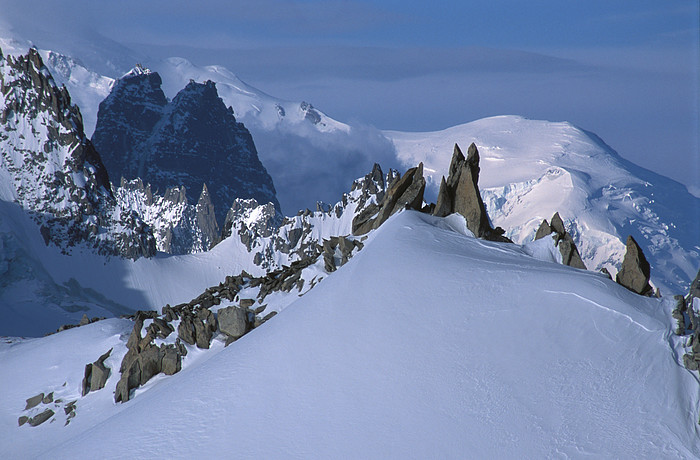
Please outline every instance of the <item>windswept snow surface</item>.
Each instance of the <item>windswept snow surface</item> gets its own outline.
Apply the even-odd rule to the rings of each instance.
[[[624,256],[626,237],[631,234],[641,246],[651,265],[652,282],[666,295],[685,293],[700,266],[700,199],[690,194],[685,186],[626,161],[594,134],[580,129],[568,123],[531,120],[516,116],[499,116],[479,120],[436,132],[412,133],[389,131],[384,132],[395,144],[398,156],[406,168],[423,161],[429,190],[436,196],[442,175],[446,177],[455,142],[464,150],[473,142],[478,146],[481,159],[479,184],[491,221],[506,230],[506,236],[520,243],[532,240],[540,223],[558,211],[575,240],[582,258],[589,269],[598,270],[605,267],[615,276]]]
[[[67,381],[73,392],[78,382],[56,371],[81,372],[81,366],[63,366],[73,357],[82,365],[114,345],[116,354],[124,353],[114,338],[129,329],[116,322],[96,323],[49,337],[0,346],[0,387],[13,390],[0,394],[0,431],[6,441],[0,444],[2,458],[200,458],[230,455],[241,458],[696,458],[700,455],[697,378],[678,363],[679,339],[671,333],[670,301],[637,296],[600,275],[528,257],[527,253],[548,251],[479,240],[469,235],[461,217],[435,218],[409,211],[394,216],[371,236],[365,247],[348,263],[271,320],[233,344],[186,357],[180,374],[153,379],[125,405],[110,404],[117,378],[111,377],[106,388],[79,399],[76,418],[67,426],[48,422],[36,428],[16,426],[26,398]],[[88,357],[83,350],[96,340],[95,352]]]

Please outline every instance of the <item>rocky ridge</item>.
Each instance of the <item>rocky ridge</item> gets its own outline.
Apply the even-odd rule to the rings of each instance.
[[[101,254],[122,256],[134,259],[155,255],[155,241],[147,224],[142,221],[135,212],[120,210],[112,193],[107,171],[92,143],[83,133],[82,117],[78,108],[73,105],[65,87],[58,88],[36,49],[31,49],[27,55],[14,58],[0,56],[0,140],[2,159],[0,174],[8,187],[1,197],[7,201],[14,201],[31,213],[40,228],[46,244],[54,244],[67,254],[73,246],[86,245]]]
[[[326,240],[336,237],[352,235],[352,220],[367,209],[372,208],[384,201],[389,186],[400,178],[398,171],[391,170],[385,175],[379,165],[375,164],[371,172],[353,182],[350,192],[344,194],[339,202],[332,206],[318,203],[315,211],[308,210],[300,211],[294,216],[280,218],[275,209],[270,203],[261,205],[256,200],[236,199],[229,211],[222,232],[222,239],[233,236],[241,241],[253,256],[253,262],[265,270],[275,270],[299,260],[318,254]]]
[[[211,197],[205,183],[196,205],[190,204],[187,198],[187,193],[184,186],[170,187],[161,195],[153,192],[150,184],[144,184],[141,179],[135,179],[131,181],[122,178],[120,186],[113,191],[119,206],[125,211],[135,211],[151,227],[156,241],[156,250],[170,254],[186,254],[206,251],[219,241],[220,234],[214,213]]]

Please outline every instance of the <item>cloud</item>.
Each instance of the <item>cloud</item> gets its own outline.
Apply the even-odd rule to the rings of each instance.
[[[319,133],[310,123],[302,123],[291,127],[283,125],[276,131],[256,131],[254,127],[250,126],[260,159],[273,178],[278,197],[284,213],[293,215],[296,211],[308,208],[313,210],[317,201],[333,204],[340,200],[343,193],[348,192],[354,180],[370,172],[374,163],[379,163],[385,172],[390,168],[398,168],[394,145],[374,128],[357,124],[353,125],[350,132]]]

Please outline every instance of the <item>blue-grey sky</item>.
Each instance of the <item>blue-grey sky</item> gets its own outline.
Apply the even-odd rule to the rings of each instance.
[[[275,96],[293,100],[308,100],[337,120],[366,122],[381,129],[434,130],[492,115],[509,114],[560,121],[564,119],[599,135],[624,157],[689,185],[700,186],[698,97],[700,54],[699,2],[695,0],[537,0],[451,1],[437,2],[330,0],[257,0],[243,1],[125,0],[114,2],[37,0],[24,2],[0,0],[0,18],[33,38],[39,46],[49,48],[64,25],[71,30],[69,43],[78,34],[85,40],[111,39],[149,57],[183,56],[198,64],[222,64],[238,74],[243,80]]]

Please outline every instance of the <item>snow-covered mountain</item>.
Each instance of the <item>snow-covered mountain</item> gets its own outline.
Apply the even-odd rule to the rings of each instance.
[[[0,446],[3,457],[71,458],[97,455],[102,458],[210,456],[232,451],[245,458],[414,457],[462,458],[466,455],[507,458],[575,457],[694,458],[700,455],[697,377],[682,367],[683,340],[673,334],[672,300],[640,297],[596,273],[569,268],[533,257],[556,253],[551,238],[521,246],[475,239],[457,214],[443,219],[408,211],[397,214],[369,236],[360,252],[321,283],[286,306],[281,313],[224,348],[225,335],[217,332],[208,350],[181,343],[181,370],[170,377],[160,374],[135,390],[127,403],[113,403],[133,321],[114,319],[101,321],[40,339],[7,341],[0,345],[0,366],[7,371],[0,374],[0,432],[9,434]],[[80,396],[86,366],[111,349],[101,368],[106,369],[104,387]],[[18,425],[18,417],[38,421],[47,418],[40,426]],[[139,334],[151,329],[152,320],[146,319]],[[233,302],[224,299],[217,307],[219,312]],[[154,340],[167,348],[170,338]]]
[[[255,141],[259,157],[274,180],[283,212],[293,213],[297,210],[312,207],[316,201],[335,202],[346,190],[346,185],[369,170],[375,162],[390,167],[398,166],[391,143],[377,130],[369,126],[350,125],[334,120],[308,102],[300,101],[288,101],[271,96],[245,83],[230,71],[220,66],[196,66],[181,57],[162,60],[149,60],[148,67],[161,77],[163,90],[167,99],[172,99],[192,80],[200,83],[210,80],[216,83],[217,90],[225,105],[233,107],[235,118],[249,129]],[[103,74],[84,64],[79,58],[40,48],[40,52],[59,85],[65,84],[83,112],[86,133],[91,136],[96,125],[98,106],[109,94],[116,80],[131,70],[126,68]],[[11,33],[0,31],[0,33],[15,38],[0,38],[0,47],[8,54],[18,55],[25,54],[31,43]],[[119,53],[113,57],[109,49],[104,57],[109,63],[124,62],[131,54]],[[292,153],[296,172],[290,175],[290,152]]]
[[[81,113],[73,104],[65,87],[58,87],[35,49],[17,58],[0,56],[0,200],[17,204],[30,213],[39,227],[45,243],[55,245],[65,252],[78,245],[92,248],[100,254],[125,256],[133,259],[155,255],[155,243],[148,227],[135,213],[119,208],[116,204],[107,172],[92,144],[83,133]]]
[[[435,195],[442,176],[447,174],[453,144],[477,143],[482,160],[480,185],[483,198],[492,221],[506,230],[506,236],[519,243],[531,241],[541,221],[559,212],[575,241],[587,268],[594,270],[607,269],[614,275],[619,268],[625,249],[624,241],[631,233],[641,246],[652,267],[652,282],[665,294],[677,294],[686,290],[700,266],[700,199],[690,194],[683,185],[626,161],[594,134],[567,123],[531,120],[515,116],[501,116],[480,120],[431,133],[384,132],[396,146],[397,154],[406,167],[423,161],[429,190]]]
[[[273,181],[260,161],[251,134],[242,123],[237,122],[230,107],[226,106],[218,95],[216,84],[210,80],[200,83],[191,80],[169,103],[161,89],[161,80],[158,74],[138,66],[115,83],[110,94],[100,105],[96,129],[91,139],[113,177],[124,177],[128,180],[139,178],[161,191],[171,187],[182,187],[191,203],[196,203],[204,186],[208,188],[218,221],[222,224],[228,209],[235,198],[253,198],[263,203],[271,202],[279,209]]]
[[[139,67],[109,90],[127,89],[133,100],[112,120],[115,143],[161,141],[171,145],[190,142],[185,118],[197,111],[188,103],[208,93],[207,106],[232,105],[239,119],[247,117],[270,146],[271,174],[289,195],[296,187],[334,204],[284,217],[275,203],[239,198],[229,207],[220,238],[209,188],[189,198],[181,183],[158,192],[141,179],[111,184],[99,156],[83,132],[80,113],[40,61],[42,52],[89,104],[107,81],[75,60],[46,51],[0,62],[0,152],[0,317],[0,356],[0,458],[191,457],[230,455],[256,458],[563,457],[700,458],[698,368],[700,350],[700,277],[687,299],[640,297],[596,270],[617,271],[623,258],[625,235],[634,234],[652,263],[652,279],[664,294],[684,292],[699,265],[697,201],[679,184],[625,162],[598,138],[568,124],[503,117],[481,120],[437,133],[384,133],[336,123],[307,104],[284,104],[245,85],[221,67],[198,68],[175,58],[163,63],[164,94],[156,77]],[[368,158],[389,152],[412,169],[405,172],[364,166]],[[629,241],[624,271],[648,281],[644,258]],[[145,241],[156,257],[124,258],[123,242]],[[436,206],[424,202],[425,176],[434,195],[442,175],[450,175]],[[563,266],[576,250],[574,240],[590,271]],[[364,167],[346,194],[326,195],[350,184],[338,180]],[[37,336],[80,320],[80,325],[44,338],[24,339],[20,335]],[[539,223],[558,211],[551,228]],[[465,158],[454,146],[472,144]],[[82,228],[97,229],[82,239]]]
[[[480,120],[433,133],[378,132],[338,123],[322,114],[323,126],[308,124],[300,103],[287,103],[269,96],[242,82],[229,71],[219,66],[197,67],[182,59],[171,59],[154,67],[161,74],[166,95],[172,97],[189,79],[214,81],[223,100],[251,130],[261,158],[274,180],[284,210],[289,214],[296,210],[285,197],[313,194],[315,200],[335,202],[351,180],[365,173],[375,161],[389,168],[398,163],[389,157],[397,158],[404,168],[424,161],[429,197],[436,195],[441,176],[446,175],[453,144],[477,144],[483,156],[482,192],[494,224],[503,227],[510,238],[520,242],[532,237],[540,222],[558,211],[567,223],[587,265],[593,269],[606,268],[614,274],[621,263],[626,235],[633,234],[651,261],[653,283],[665,293],[680,292],[688,286],[700,262],[700,250],[697,236],[700,232],[700,199],[691,195],[683,185],[637,166],[621,158],[597,136],[566,123],[540,121],[508,116]],[[304,172],[294,176],[289,174],[290,152]],[[283,108],[286,118],[275,115],[277,105]],[[348,172],[339,173],[349,163],[354,165]],[[365,150],[358,157],[353,152],[361,149]]]

